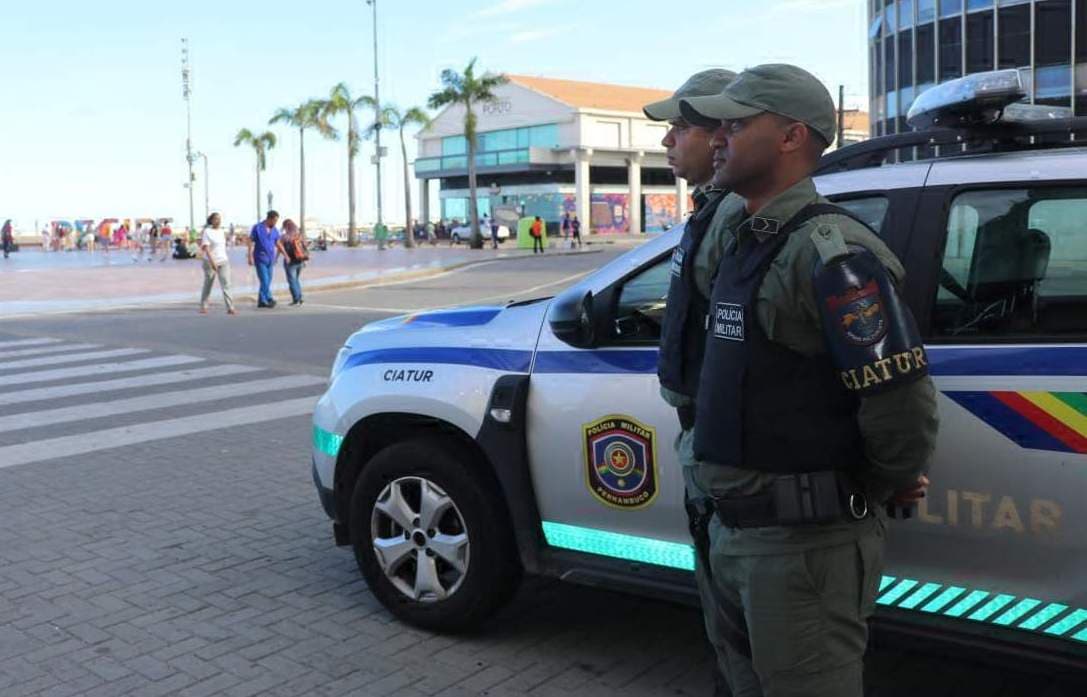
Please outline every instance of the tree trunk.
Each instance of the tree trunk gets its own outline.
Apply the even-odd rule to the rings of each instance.
[[[405,200],[405,227],[404,244],[405,248],[414,248],[414,230],[412,224],[412,216],[411,193],[409,171],[403,125],[401,125],[399,133],[403,162],[403,169]]]
[[[299,214],[300,218],[299,225],[301,237],[305,242],[305,162],[304,139],[304,128],[300,128],[300,209]]]
[[[258,153],[256,171],[256,220],[254,224],[259,223],[262,219],[260,214],[261,202],[260,198],[261,192],[260,171],[260,159]]]
[[[483,249],[483,239],[480,231],[477,201],[477,187],[475,153],[476,148],[474,128],[472,133],[467,134],[468,148],[468,181],[470,194],[469,199],[469,212],[471,227],[470,248],[475,249]],[[469,113],[471,108],[469,104]]]
[[[357,246],[359,243],[358,235],[355,226],[355,191],[354,168],[354,150],[353,146],[355,137],[353,127],[349,123],[348,142],[349,155],[348,162],[348,172],[349,226],[349,246]]]

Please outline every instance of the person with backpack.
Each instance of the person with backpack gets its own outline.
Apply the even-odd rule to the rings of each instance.
[[[543,240],[544,229],[542,221],[539,216],[536,215],[530,229],[530,233],[533,239],[533,253],[544,253]]]
[[[288,284],[292,299],[291,306],[298,306],[303,304],[303,296],[300,281],[300,273],[305,263],[309,259],[308,252],[304,239],[300,233],[298,227],[290,218],[284,221],[284,247],[286,254],[284,261],[284,266]]]

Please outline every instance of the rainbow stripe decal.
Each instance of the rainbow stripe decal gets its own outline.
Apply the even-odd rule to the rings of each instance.
[[[1078,392],[948,391],[946,395],[1023,448],[1052,451],[1087,454],[1087,394]]]

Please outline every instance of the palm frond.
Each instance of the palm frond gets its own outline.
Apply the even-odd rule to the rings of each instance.
[[[236,147],[244,143],[250,143],[253,141],[254,137],[252,133],[249,129],[243,128],[238,131],[235,137],[233,145]]]

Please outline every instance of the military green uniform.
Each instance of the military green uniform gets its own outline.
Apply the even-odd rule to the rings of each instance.
[[[697,270],[698,290],[705,299],[709,297],[710,279],[719,262],[726,243],[722,221],[730,210],[742,209],[742,200],[735,196],[723,198],[724,193],[705,184],[696,184],[692,193],[696,214],[705,206],[716,206],[713,216],[695,253],[693,264]],[[692,75],[671,97],[645,106],[644,111],[648,119],[656,121],[682,121],[679,105],[680,98],[718,94],[735,76],[735,72],[719,69],[709,69]],[[712,602],[704,603],[707,637],[718,655],[727,650],[727,645],[721,638],[720,620],[712,608],[716,607]],[[704,598],[712,593],[711,580],[700,562],[696,566],[695,576],[700,593]],[[691,405],[692,400],[690,396],[661,387],[661,392],[667,402],[676,407]],[[720,666],[716,677],[720,688],[724,689],[727,672],[726,667]],[[705,156],[708,164],[711,153],[707,152]],[[677,439],[677,449],[682,439]]]
[[[707,618],[721,614],[714,607],[723,601],[742,609],[750,644],[750,659],[725,642],[715,642],[719,665],[727,675],[736,696],[862,696],[863,657],[867,642],[867,621],[874,610],[881,574],[886,521],[881,505],[894,491],[911,487],[929,463],[937,432],[936,397],[932,381],[926,377],[860,398],[856,418],[868,467],[859,478],[875,513],[862,520],[799,526],[725,527],[715,515],[710,524],[710,564],[714,589],[701,592]],[[755,319],[768,340],[809,358],[826,354],[828,349],[813,280],[814,267],[844,252],[849,244],[871,251],[899,285],[905,272],[893,253],[865,226],[846,216],[835,214],[814,217],[792,232],[773,260],[754,297]],[[680,434],[677,447],[690,497],[739,498],[768,491],[777,474],[696,460],[693,429]],[[807,205],[827,201],[818,195],[811,179],[806,177],[750,214],[743,206],[724,206],[717,235],[723,240],[763,242],[774,232],[753,232],[751,218],[760,217],[759,230],[780,230]],[[697,106],[709,118],[741,118],[765,111],[788,114],[824,133],[833,127],[833,118],[812,120],[775,108],[779,94],[761,101],[759,76],[745,73],[725,91],[753,112],[722,117],[704,103]],[[786,97],[800,90],[788,83],[793,74],[769,71]],[[717,267],[699,267],[697,282],[702,289],[710,286]],[[744,81],[757,97],[733,86]]]

